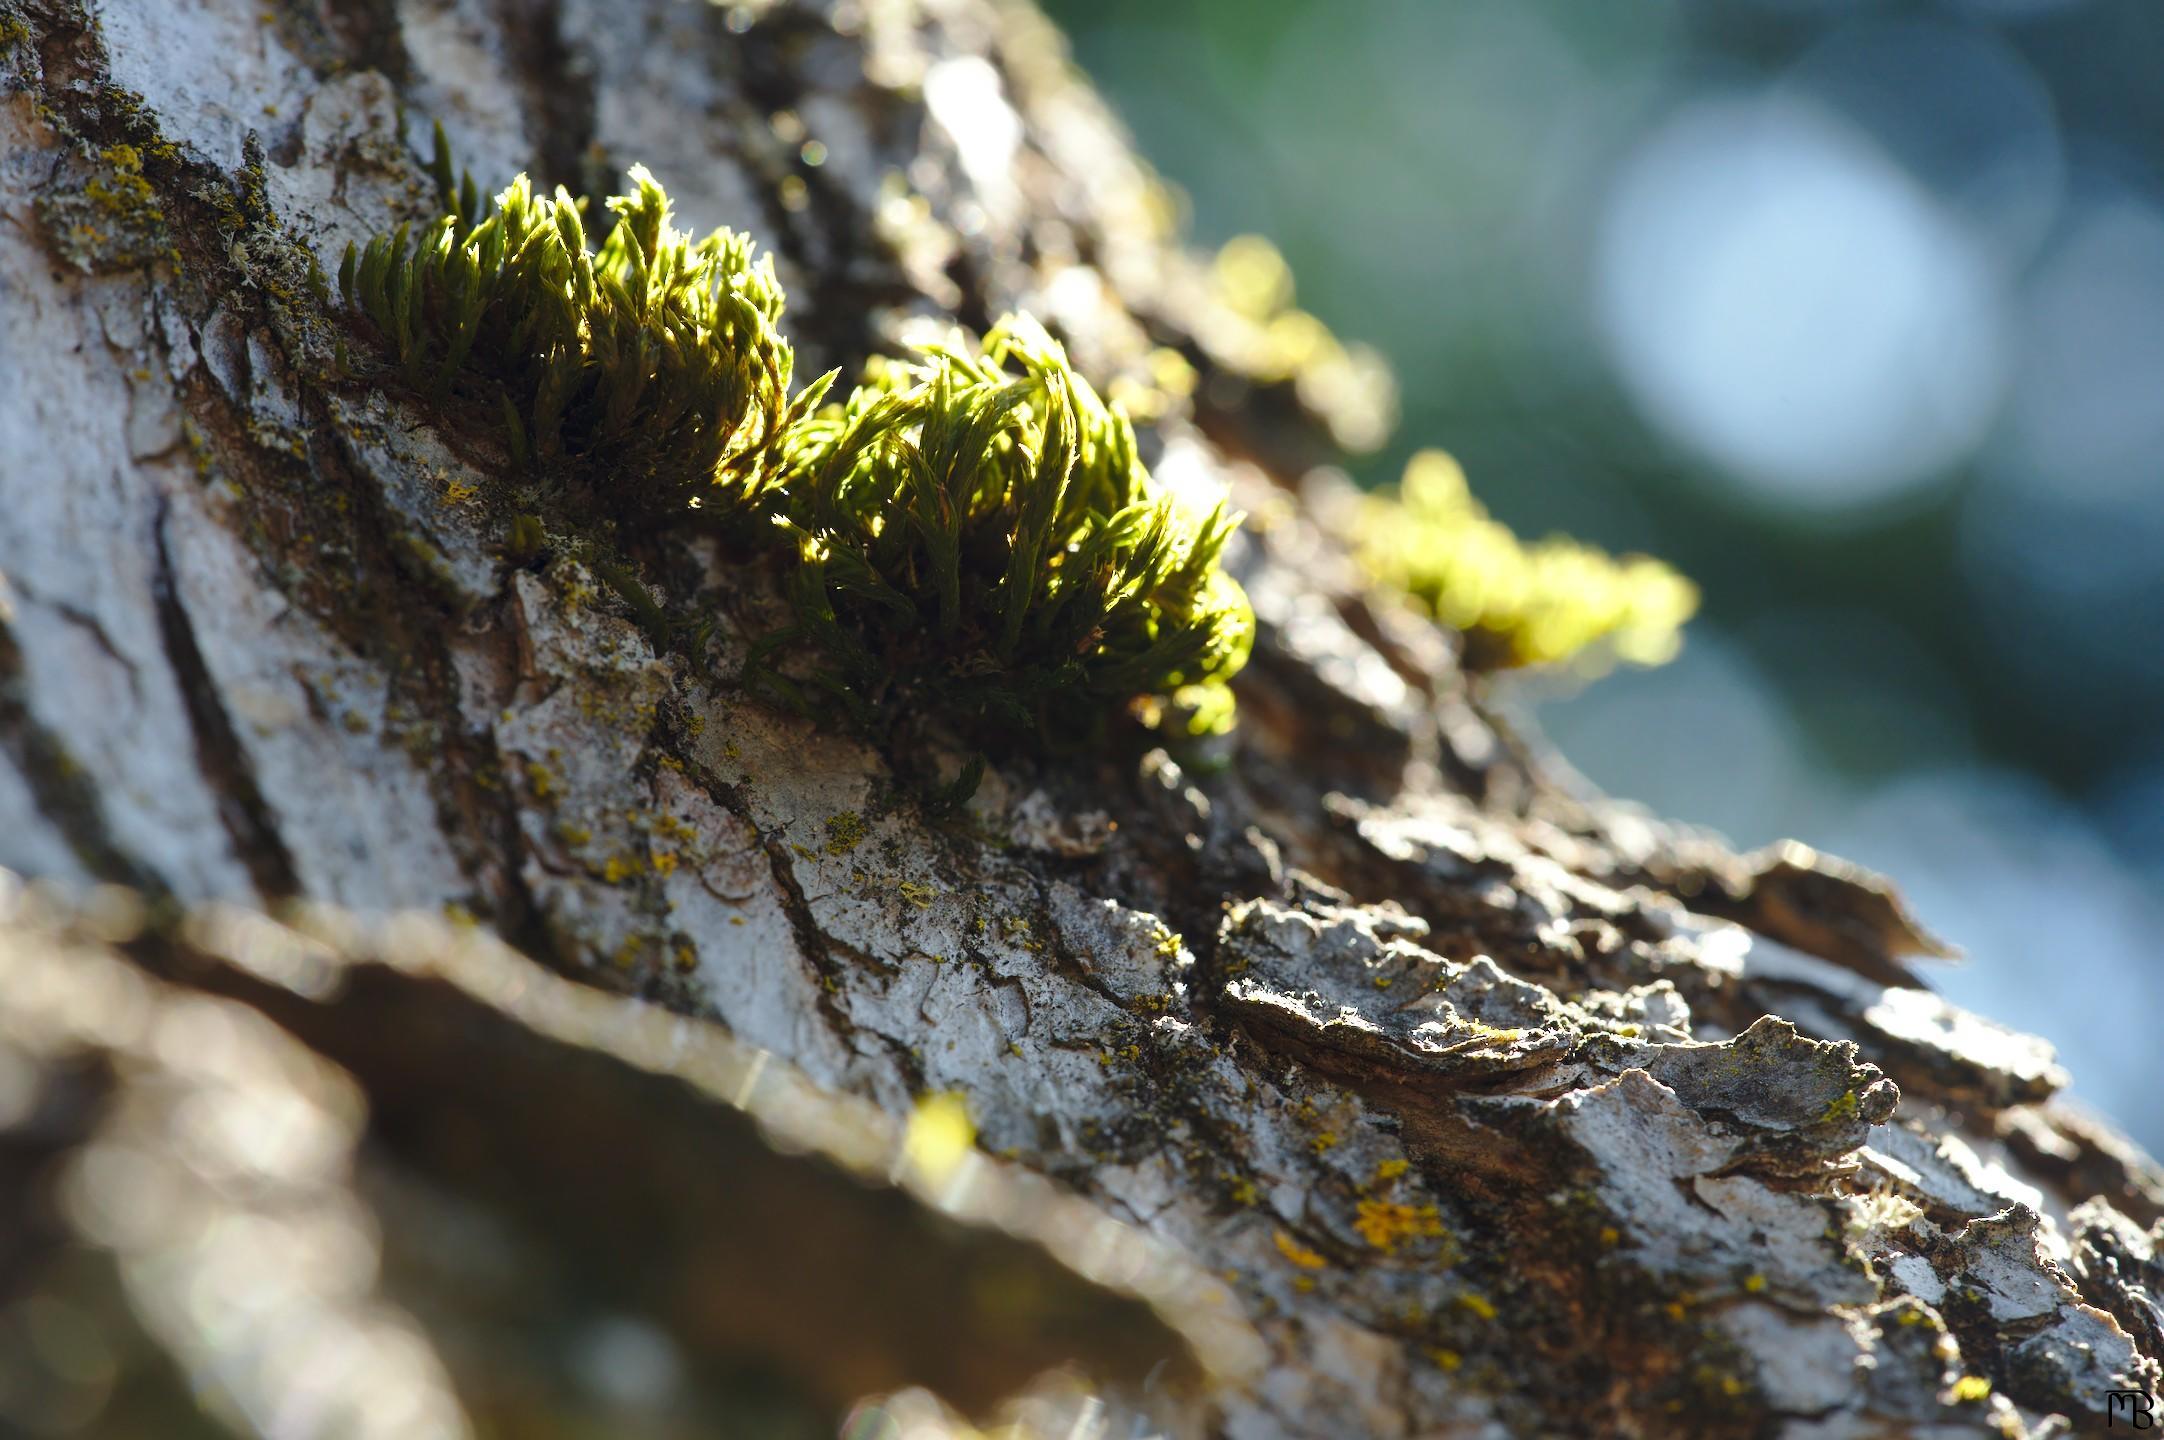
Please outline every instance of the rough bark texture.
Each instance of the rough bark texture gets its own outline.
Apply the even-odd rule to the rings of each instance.
[[[1241,374],[1239,318],[1214,310],[1153,186],[1033,12],[980,0],[717,6],[661,0],[0,0],[0,863],[47,884],[8,891],[0,938],[0,1422],[108,1434],[814,1434],[857,1397],[921,1384],[979,1415],[1064,1360],[1086,1379],[1030,1391],[1040,1429],[1117,1415],[1223,1435],[2018,1435],[2103,1425],[2114,1391],[2156,1391],[2164,1348],[2164,1175],[2122,1141],[2052,1101],[2063,1077],[2042,1045],[1939,1002],[1903,966],[1931,948],[1879,882],[1797,848],[1748,858],[1586,794],[1500,721],[1446,633],[1365,592],[1332,535],[1333,495],[1300,477],[1329,452],[1330,396]],[[665,178],[689,222],[749,227],[777,252],[807,368],[856,365],[912,313],[981,325],[1011,307],[1042,315],[1102,384],[1178,349],[1202,383],[1147,439],[1159,474],[1227,488],[1255,518],[1230,557],[1261,622],[1234,738],[1182,761],[1135,741],[1084,758],[1002,760],[960,815],[918,800],[952,756],[892,755],[762,706],[729,680],[774,609],[772,576],[697,545],[655,544],[629,557],[668,616],[719,621],[661,631],[561,553],[513,560],[490,418],[430,407],[385,382],[319,285],[346,242],[428,214],[427,121],[485,184],[521,170],[590,190],[634,160]],[[961,1157],[923,1096],[964,1093],[979,1153]],[[673,1387],[618,1384],[656,1352],[683,1362]]]

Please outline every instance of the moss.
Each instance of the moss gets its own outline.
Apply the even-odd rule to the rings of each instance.
[[[348,304],[376,331],[408,384],[436,399],[460,396],[501,414],[512,460],[554,498],[581,494],[605,516],[648,536],[719,518],[741,539],[781,549],[793,619],[754,647],[753,680],[806,712],[840,713],[875,736],[924,711],[986,748],[1019,736],[1059,746],[1091,740],[1121,711],[1172,718],[1191,734],[1223,731],[1232,719],[1229,682],[1249,653],[1253,615],[1218,559],[1237,517],[1190,512],[1148,475],[1124,411],[1101,400],[1034,320],[1011,316],[975,345],[959,334],[904,361],[879,361],[846,403],[814,413],[831,375],[791,395],[792,350],[781,331],[785,300],[768,260],[726,229],[696,240],[674,228],[662,185],[634,166],[628,192],[606,202],[615,222],[598,250],[587,248],[583,205],[564,191],[539,197],[522,176],[485,204],[469,176],[456,180],[439,128],[434,169],[445,213],[417,235],[407,226],[347,254],[338,281]],[[660,647],[677,635],[702,656],[712,619],[674,626],[625,569],[597,567]],[[537,518],[519,514],[503,549],[518,564],[537,556],[549,537]],[[981,755],[936,800],[951,807],[975,787]]]
[[[1383,444],[1397,420],[1396,384],[1380,356],[1365,346],[1343,344],[1316,316],[1295,306],[1293,274],[1275,245],[1257,235],[1233,237],[1218,253],[1205,278],[1219,309],[1206,317],[1200,338],[1216,360],[1261,384],[1290,383],[1301,403],[1325,422],[1337,444],[1352,452],[1371,452]]]
[[[724,229],[696,239],[674,227],[666,191],[642,166],[630,169],[628,191],[605,202],[614,221],[598,250],[588,248],[582,204],[564,190],[538,196],[523,174],[484,205],[468,176],[456,184],[439,126],[434,168],[447,212],[416,236],[405,226],[345,255],[340,292],[377,330],[409,383],[439,396],[465,380],[492,386],[515,460],[587,482],[610,512],[643,523],[662,522],[704,505],[730,511],[748,508],[777,477],[782,438],[818,403],[826,378],[790,397],[793,351],[776,329],[785,301],[768,257],[756,256],[749,238]]]
[[[1231,721],[1230,679],[1247,660],[1253,620],[1244,595],[1218,562],[1236,517],[1193,514],[1156,484],[1139,459],[1131,424],[1073,371],[1060,347],[1030,318],[1012,316],[974,346],[958,335],[922,348],[913,362],[886,364],[839,409],[807,427],[796,441],[781,516],[799,551],[791,592],[798,620],[782,640],[808,642],[821,660],[809,682],[862,717],[880,703],[931,703],[975,736],[1033,733],[1057,744],[1091,737],[1107,715],[1149,694],[1183,701],[1193,731],[1223,730]]]
[[[1354,515],[1351,539],[1361,564],[1376,581],[1407,593],[1468,638],[1467,662],[1480,668],[1549,664],[1605,654],[1640,665],[1660,663],[1676,653],[1682,625],[1697,608],[1697,588],[1660,562],[1640,555],[1618,558],[1562,537],[1526,544],[1489,516],[1471,495],[1456,460],[1431,449],[1413,457],[1398,491],[1363,498]]]
[[[539,558],[547,545],[547,534],[542,519],[530,513],[522,512],[513,515],[506,528],[502,551],[505,559],[516,566],[525,566]]]

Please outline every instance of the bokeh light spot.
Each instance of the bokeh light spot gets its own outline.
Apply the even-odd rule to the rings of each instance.
[[[1879,505],[1923,485],[1974,450],[1994,416],[2002,384],[2002,330],[1997,279],[1974,237],[1866,139],[1815,104],[1791,98],[1698,100],[1653,132],[1625,165],[1604,214],[1595,262],[1598,318],[1621,382],[1651,422],[1753,498],[1830,516]]]

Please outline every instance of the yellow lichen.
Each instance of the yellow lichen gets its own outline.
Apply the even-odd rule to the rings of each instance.
[[[1407,1240],[1441,1237],[1445,1232],[1437,1206],[1415,1206],[1373,1199],[1359,1201],[1355,1223],[1356,1228],[1369,1245],[1388,1254],[1394,1254],[1400,1243]]]
[[[1458,1306],[1484,1321],[1493,1321],[1500,1312],[1491,1300],[1475,1291],[1465,1291],[1455,1298]]]
[[[1322,1255],[1304,1246],[1283,1229],[1273,1231],[1273,1239],[1277,1249],[1292,1264],[1305,1270],[1321,1270],[1328,1263]]]
[[[838,857],[850,853],[864,840],[868,828],[861,815],[854,811],[845,811],[826,819],[824,827],[827,838],[825,848],[827,855]]]
[[[140,265],[160,260],[178,264],[155,188],[145,174],[145,149],[121,142],[97,151],[94,171],[76,194],[61,188],[38,198],[38,212],[66,258],[86,271],[98,272]],[[151,156],[163,161],[169,158],[169,146],[152,145]]]
[[[1839,1096],[1824,1109],[1818,1118],[1819,1124],[1831,1124],[1856,1118],[1860,1107],[1860,1099],[1852,1088]]]

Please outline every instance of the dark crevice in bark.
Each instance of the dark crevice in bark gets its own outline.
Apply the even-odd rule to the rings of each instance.
[[[841,1007],[831,986],[838,969],[835,942],[820,929],[796,875],[787,845],[779,835],[770,835],[758,822],[738,788],[724,781],[700,761],[679,756],[683,769],[706,794],[750,830],[766,856],[783,909],[800,953],[813,969],[818,1004],[834,1035],[847,1044],[858,1031]]]
[[[104,52],[90,17],[76,0],[50,0],[46,3],[27,5],[26,12],[47,22],[37,44],[41,67],[48,89],[56,93],[89,81],[102,81],[106,69]]]
[[[791,296],[790,321],[801,348],[843,368],[844,384],[882,344],[877,323],[881,311],[908,306],[922,300],[878,235],[872,220],[821,167],[803,164],[790,154],[782,174],[768,177],[769,222],[788,241],[783,248],[795,258],[816,264],[818,286],[812,293]],[[709,23],[716,51],[736,58],[736,80],[752,103],[748,123],[801,106],[808,91],[797,59],[805,46],[835,39],[826,21],[808,12],[778,6],[741,32],[734,33],[722,8],[712,10]],[[778,202],[775,188],[792,176],[805,184],[804,204],[793,209]],[[978,303],[976,290],[965,287],[965,306]],[[983,324],[965,309],[958,317],[966,324]],[[754,157],[746,156],[748,169],[764,170]]]
[[[396,0],[318,0],[321,27],[336,42],[350,68],[376,70],[401,87],[410,77],[411,63],[404,44]]]
[[[30,792],[40,814],[53,825],[85,868],[102,880],[161,895],[166,891],[163,882],[128,855],[114,840],[105,825],[96,782],[57,739],[34,720],[24,695],[23,658],[11,632],[0,624],[0,744]]]
[[[520,822],[521,808],[512,787],[505,783],[481,784],[477,776],[502,776],[502,754],[489,730],[468,731],[462,723],[455,694],[456,672],[447,646],[438,644],[434,667],[445,683],[435,688],[434,700],[446,738],[445,750],[454,763],[438,768],[435,787],[447,834],[457,835],[469,852],[463,859],[468,874],[490,885],[491,926],[506,943],[566,974],[578,971],[574,946],[568,945],[528,883],[519,860],[527,845]]]
[[[544,191],[560,184],[578,195],[594,189],[588,158],[594,142],[596,121],[594,76],[588,60],[566,42],[560,0],[497,0],[496,7],[533,139],[536,178]]]
[[[162,644],[182,695],[194,738],[201,776],[216,796],[221,819],[257,889],[265,898],[278,899],[300,894],[301,883],[249,761],[219,696],[219,687],[202,654],[184,601],[178,595],[167,530],[168,511],[162,503],[153,527],[156,561],[153,591]]]
[[[337,422],[321,395],[310,391],[303,400],[314,436],[332,439],[309,447],[308,472],[318,493],[348,495],[353,503],[339,512],[351,548],[357,604],[309,603],[308,609],[357,651],[385,660],[397,694],[426,716],[435,738],[434,764],[424,767],[438,820],[466,875],[480,887],[495,930],[507,941],[529,955],[562,968],[562,948],[515,861],[523,848],[516,802],[503,785],[484,783],[481,777],[500,774],[500,756],[488,732],[469,730],[458,700],[459,683],[445,614],[424,589],[404,580],[394,553],[395,536],[405,531],[345,428]]]

